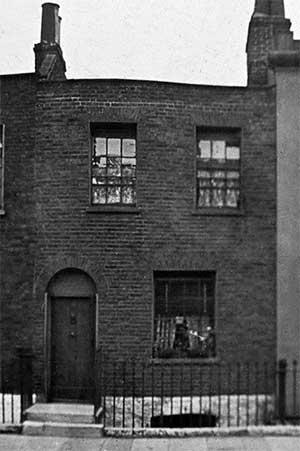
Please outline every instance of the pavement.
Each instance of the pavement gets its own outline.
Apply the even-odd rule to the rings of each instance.
[[[253,437],[198,437],[176,438],[121,438],[109,437],[98,439],[86,439],[54,437],[40,437],[26,436],[14,434],[0,434],[0,451],[254,451],[300,451],[300,436],[275,436]]]

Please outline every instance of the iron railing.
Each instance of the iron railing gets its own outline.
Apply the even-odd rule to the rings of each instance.
[[[32,405],[35,398],[33,394],[32,375],[32,357],[31,353],[21,348],[17,350],[18,358],[12,361],[8,362],[1,360],[0,375],[0,423],[5,424],[9,423],[14,424],[20,424],[24,419],[24,413],[26,409]]]
[[[142,362],[134,360],[114,361],[99,352],[97,364],[95,409],[98,413],[97,420],[103,422],[105,428],[129,428],[133,430],[139,428],[166,427],[238,427],[256,425],[270,425],[279,421],[284,422],[289,418],[299,416],[299,373],[297,361],[290,368],[284,360],[278,363],[264,362],[223,363],[214,361],[204,362],[197,360],[153,360]]]

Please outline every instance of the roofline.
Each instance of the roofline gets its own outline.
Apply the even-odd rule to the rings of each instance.
[[[0,76],[1,78],[6,77],[34,77],[36,76],[35,72],[29,72],[25,73],[21,73],[7,74],[0,74]]]
[[[225,85],[215,85],[201,84],[181,82],[154,80],[135,79],[117,78],[70,78],[72,79],[60,80],[62,81],[57,80],[53,80],[43,81],[46,83],[97,83],[123,83],[133,84],[131,83],[138,84],[150,84],[155,85],[155,84],[175,86],[195,87],[210,88],[225,89],[223,88],[234,89],[245,89],[248,87],[245,85],[241,86]]]

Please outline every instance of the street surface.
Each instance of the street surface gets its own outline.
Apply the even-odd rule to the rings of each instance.
[[[300,451],[300,437],[292,437],[288,436],[282,437],[220,437],[170,438],[138,438],[134,439],[128,438],[77,439],[50,437],[35,437],[7,434],[0,434],[0,451]]]

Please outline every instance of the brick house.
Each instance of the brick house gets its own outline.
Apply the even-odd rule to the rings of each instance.
[[[92,395],[95,348],[101,345],[112,358],[131,357],[161,361],[167,358],[187,362],[194,359],[209,365],[217,361],[273,360],[279,357],[299,358],[300,343],[299,326],[299,182],[291,187],[291,180],[299,181],[299,73],[300,47],[290,31],[290,21],[285,18],[283,0],[256,0],[249,28],[247,47],[248,86],[233,87],[116,79],[68,80],[60,42],[60,20],[56,3],[43,4],[41,42],[35,46],[35,73],[0,76],[1,167],[1,238],[1,353],[4,364],[9,366],[16,356],[16,347],[21,346],[31,350],[34,356],[34,374],[37,391],[46,399],[77,399],[79,391],[88,398]]]

